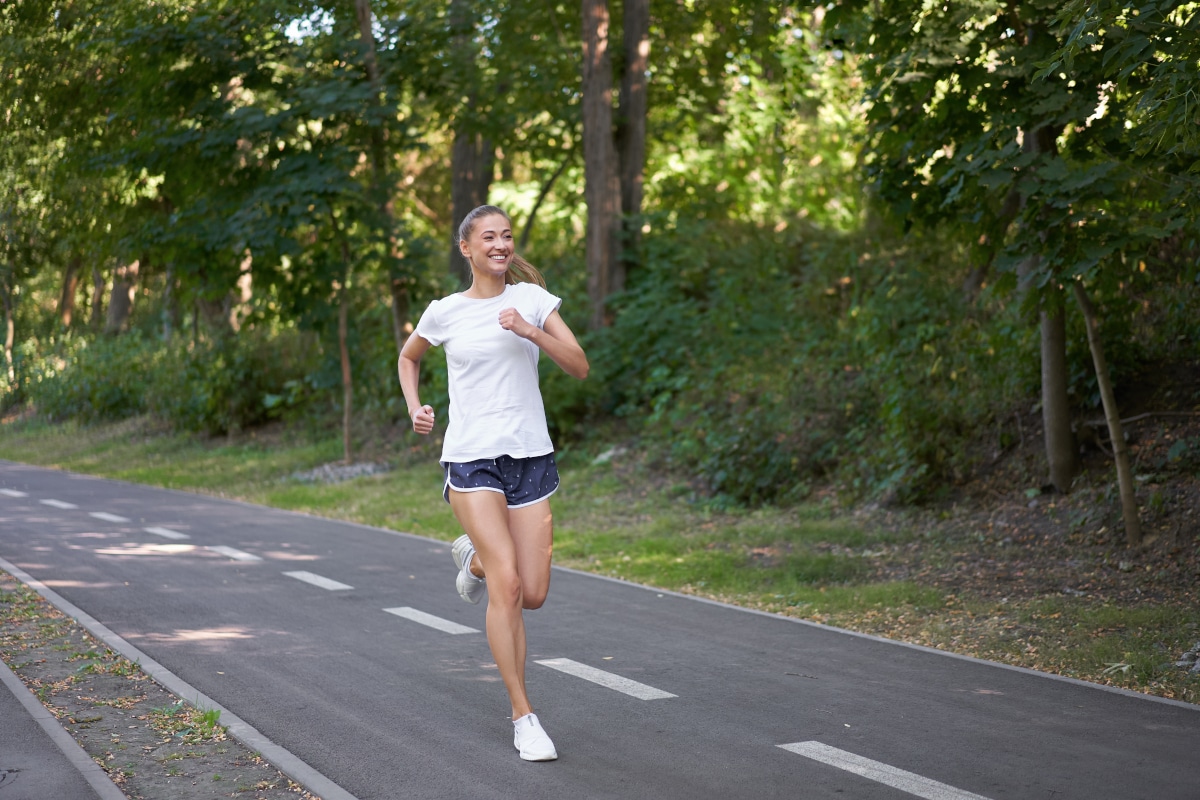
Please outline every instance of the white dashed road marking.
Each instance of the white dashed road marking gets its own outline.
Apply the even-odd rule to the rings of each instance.
[[[207,546],[208,550],[224,555],[235,560],[247,562],[255,562],[264,560],[260,557],[228,546]]]
[[[170,539],[179,540],[190,538],[189,535],[166,528],[160,527],[148,527],[144,528],[146,532]]]
[[[0,494],[10,497],[16,498],[20,498],[27,497],[27,493],[16,490],[6,489],[0,489]]]
[[[129,519],[121,516],[104,512],[89,512],[89,515],[95,518],[116,523],[126,523],[130,521]]]
[[[40,500],[42,504],[57,508],[66,510],[79,508],[78,506],[68,502],[52,499],[44,499]]]
[[[397,607],[382,609],[386,612],[450,634],[460,634],[479,633],[479,630],[408,607]]]
[[[642,700],[650,700],[676,697],[678,696],[609,672],[603,671],[569,659],[560,658],[536,661],[537,663],[629,695]]]
[[[988,798],[963,790],[845,751],[814,741],[779,745],[781,748],[886,785],[927,800],[988,800]]]
[[[350,590],[355,587],[306,571],[283,572],[282,574],[321,588],[333,591],[340,590]]]

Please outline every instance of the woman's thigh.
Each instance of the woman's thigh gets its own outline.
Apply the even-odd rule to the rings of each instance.
[[[487,575],[499,577],[506,568],[515,573],[517,561],[513,539],[509,529],[509,512],[504,495],[493,491],[477,491],[463,492],[450,489],[448,495],[451,507],[462,528],[469,535]]]
[[[526,608],[540,607],[548,592],[551,573],[550,569],[553,545],[553,531],[552,516],[549,499],[544,499],[532,505],[508,510],[509,524],[518,573],[521,578]]]
[[[526,608],[537,608],[544,602],[549,586],[553,536],[552,515],[548,498],[518,509],[508,509],[503,495],[489,491],[460,492],[450,489],[449,496],[452,510],[475,546],[491,591],[497,590],[499,582],[511,579],[519,580]]]

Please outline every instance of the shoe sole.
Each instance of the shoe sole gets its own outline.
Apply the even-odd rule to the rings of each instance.
[[[460,573],[456,578],[456,589],[464,601],[476,605],[480,602],[482,595],[482,586],[480,586],[475,595],[471,597],[471,593],[464,589],[463,585],[466,581],[462,576],[463,571],[470,572],[464,569],[464,563],[468,554],[473,551],[473,547],[468,536],[464,534],[454,541],[452,548],[452,557]],[[483,586],[482,579],[478,579]]]
[[[456,566],[460,571],[463,567],[463,563],[465,554],[471,548],[469,536],[465,534],[457,538],[452,545],[452,557]]]

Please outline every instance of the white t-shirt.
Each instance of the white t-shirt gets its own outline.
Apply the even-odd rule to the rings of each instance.
[[[414,332],[434,345],[445,346],[449,393],[449,419],[441,457],[442,462],[462,462],[507,455],[516,459],[544,455],[553,452],[538,382],[539,347],[499,325],[499,312],[508,307],[515,308],[526,321],[542,329],[547,318],[560,306],[562,300],[534,283],[519,283],[506,286],[498,297],[483,299],[466,298],[461,292],[430,303],[418,322]]]

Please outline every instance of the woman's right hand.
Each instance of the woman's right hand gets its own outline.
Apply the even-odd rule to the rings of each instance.
[[[432,406],[428,405],[424,405],[412,410],[411,415],[412,425],[414,432],[423,435],[429,434],[433,430],[435,419],[435,415]]]

